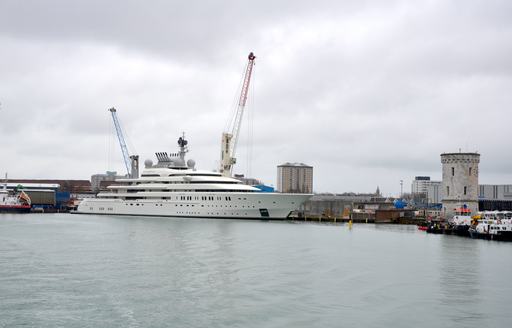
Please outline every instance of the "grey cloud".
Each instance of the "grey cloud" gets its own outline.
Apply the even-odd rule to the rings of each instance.
[[[236,92],[248,51],[256,51],[257,59],[249,110],[255,111],[252,174],[274,184],[277,164],[288,161],[306,162],[315,166],[315,191],[373,191],[377,185],[391,193],[399,191],[398,181],[424,174],[435,176],[440,172],[439,154],[444,151],[477,150],[482,154],[481,178],[510,184],[512,155],[502,150],[508,148],[511,94],[511,5],[506,1],[388,1],[319,1],[312,5],[307,1],[240,2],[236,1],[186,2],[155,1],[143,4],[136,1],[1,1],[0,6],[0,40],[4,47],[0,64],[0,147],[5,150],[0,159],[0,169],[11,171],[17,176],[86,178],[91,174],[104,170],[110,156],[113,168],[123,170],[117,146],[107,131],[112,129],[107,107],[115,106],[135,150],[145,159],[155,151],[173,151],[178,135],[185,130],[191,143],[191,155],[202,168],[214,168],[219,157],[220,135],[237,96]],[[236,172],[247,171],[247,128],[244,124]]]

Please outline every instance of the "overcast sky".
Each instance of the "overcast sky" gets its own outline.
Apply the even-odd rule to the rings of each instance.
[[[96,1],[40,1],[0,0],[0,171],[9,173],[10,178],[52,178],[89,179],[92,174],[124,168],[108,108],[116,107],[129,142],[130,152],[140,154],[142,161],[158,151],[176,152],[178,136],[185,131],[190,147],[189,158],[195,159],[200,169],[218,169],[221,133],[232,116],[248,54],[252,50],[257,57],[254,76],[237,155],[236,173],[244,173],[276,185],[276,166],[285,162],[301,162],[314,166],[314,192],[373,192],[378,185],[385,195],[398,194],[401,179],[407,192],[415,175],[430,175],[434,180],[441,177],[440,152],[477,151],[481,154],[480,183],[512,184],[512,0],[327,1]]]

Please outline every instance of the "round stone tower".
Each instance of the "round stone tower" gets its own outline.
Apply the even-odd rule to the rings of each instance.
[[[480,154],[476,153],[441,153],[442,170],[443,174],[442,179],[442,212],[445,218],[451,218],[461,208],[466,208],[471,211],[471,215],[475,215],[478,211],[478,167],[480,159]]]

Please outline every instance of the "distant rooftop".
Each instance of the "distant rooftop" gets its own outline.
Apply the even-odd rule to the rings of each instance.
[[[480,156],[480,154],[476,152],[455,152],[451,153],[442,153],[441,156],[450,155],[465,155]]]
[[[47,179],[8,179],[7,182],[9,184],[20,184],[27,187],[27,189],[29,185],[57,185],[60,191],[81,192],[88,192],[91,190],[91,186],[90,181],[86,180],[69,180]],[[3,181],[0,181],[0,185],[1,185]]]
[[[285,163],[277,166],[280,167],[307,167],[312,168],[312,166],[307,165],[303,163],[299,163],[297,162],[293,163],[287,162]]]

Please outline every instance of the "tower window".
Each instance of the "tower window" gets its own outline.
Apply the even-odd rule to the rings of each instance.
[[[450,193],[449,186],[445,187],[447,188],[447,195],[448,197]]]
[[[467,193],[467,188],[468,187],[464,186],[464,195],[468,194]]]
[[[452,176],[454,176],[455,168],[453,167],[451,168],[452,172]]]
[[[470,177],[472,173],[472,169],[470,166],[469,171],[469,172]]]

